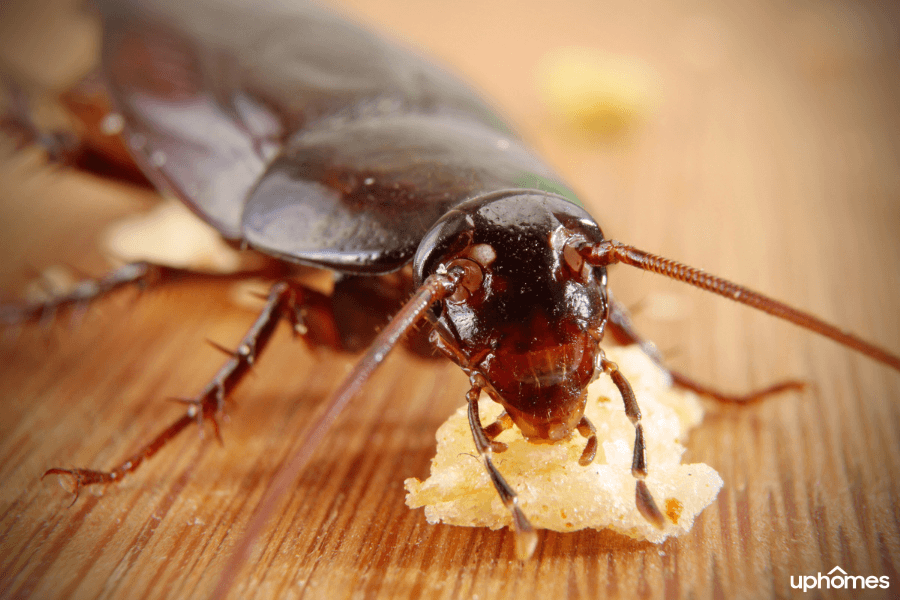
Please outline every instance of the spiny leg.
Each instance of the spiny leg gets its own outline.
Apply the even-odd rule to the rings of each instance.
[[[190,279],[195,280],[213,279],[218,280],[241,280],[253,277],[277,278],[286,275],[285,267],[276,261],[271,261],[268,266],[261,269],[234,273],[218,273],[198,271],[144,262],[129,263],[99,278],[82,280],[70,291],[41,302],[0,305],[0,325],[17,325],[32,322],[51,322],[60,311],[84,309],[91,303],[122,289],[133,286],[142,289]]]
[[[533,553],[537,543],[537,536],[533,527],[518,505],[518,498],[515,492],[498,471],[491,459],[493,451],[492,445],[480,421],[478,405],[478,399],[484,384],[483,378],[476,374],[470,378],[471,387],[467,394],[469,424],[477,451],[489,476],[503,503],[512,514],[512,527],[515,535],[517,556],[521,561],[529,558]]]
[[[242,339],[236,349],[196,398],[182,401],[189,405],[184,414],[133,455],[109,471],[51,468],[43,475],[57,474],[71,477],[74,483],[75,501],[81,488],[88,485],[112,483],[121,479],[128,473],[136,470],[140,464],[154,455],[178,434],[194,422],[201,426],[204,419],[209,419],[212,423],[217,436],[221,439],[217,418],[222,415],[224,402],[228,395],[247,373],[267,345],[281,319],[286,317],[297,333],[304,329],[301,310],[308,291],[299,284],[281,280],[272,286],[264,308]]]
[[[224,568],[221,576],[210,597],[218,599],[226,597],[239,571],[249,558],[251,549],[268,522],[278,509],[279,501],[285,498],[301,473],[321,446],[326,434],[348,405],[411,327],[420,322],[434,305],[454,293],[466,271],[456,265],[449,268],[439,267],[436,272],[427,278],[379,333],[363,357],[359,360],[320,411],[318,416],[309,426],[299,447],[283,462],[260,499],[255,510]]]
[[[642,337],[637,331],[625,306],[609,294],[609,319],[607,325],[616,340],[621,343],[637,344],[646,355],[652,359],[655,363],[669,372],[675,384],[699,394],[710,397],[720,402],[742,404],[761,400],[769,396],[793,390],[800,391],[806,387],[806,383],[799,380],[787,380],[773,384],[769,386],[743,394],[732,394],[702,384],[684,374],[665,365],[662,357],[655,344]]]
[[[577,248],[587,263],[596,266],[605,266],[622,263],[669,277],[769,314],[831,339],[842,345],[855,350],[900,372],[900,356],[837,327],[809,313],[797,309],[745,287],[679,262],[646,252],[614,240],[605,240],[599,243],[582,245]]]
[[[635,429],[635,440],[633,452],[632,473],[636,480],[636,506],[643,516],[651,523],[660,529],[664,526],[665,520],[644,481],[647,475],[646,453],[640,409],[633,391],[628,381],[619,370],[616,364],[601,355],[601,367],[610,377],[622,396],[625,408],[625,412]]]

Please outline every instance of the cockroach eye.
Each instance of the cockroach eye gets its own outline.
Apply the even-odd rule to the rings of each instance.
[[[476,292],[481,286],[484,279],[484,274],[480,265],[472,260],[464,258],[458,258],[447,264],[447,269],[463,268],[463,275],[458,286],[452,295],[447,298],[448,302],[462,303],[469,299],[472,293]]]

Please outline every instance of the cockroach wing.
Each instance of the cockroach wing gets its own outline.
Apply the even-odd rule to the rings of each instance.
[[[527,188],[562,194],[575,201],[573,195],[553,172],[516,140],[469,116],[455,112],[384,112],[380,105],[367,114],[358,108],[349,115],[339,115],[324,119],[290,139],[281,155],[274,160],[249,198],[244,215],[244,237],[251,246],[282,258],[344,271],[373,274],[394,271],[410,261],[423,237],[436,221],[455,205],[478,194],[501,189]]]
[[[229,239],[240,240],[245,199],[288,138],[319,120],[363,106],[380,106],[405,111],[455,111],[512,136],[477,95],[455,78],[411,52],[401,49],[321,8],[305,2],[277,2],[253,0],[97,0],[103,19],[103,69],[116,110],[124,116],[126,140],[140,165],[154,182],[170,189]]]
[[[226,83],[210,77],[212,64],[221,57],[209,52],[193,38],[161,16],[124,3],[120,6],[104,2],[103,71],[115,108],[124,117],[125,140],[138,164],[156,185],[173,192],[230,240],[240,239],[240,221],[246,196],[266,166],[267,139],[277,139],[280,124],[272,112],[241,90],[235,88],[224,103],[216,91]],[[232,71],[222,70],[219,75],[227,80]]]

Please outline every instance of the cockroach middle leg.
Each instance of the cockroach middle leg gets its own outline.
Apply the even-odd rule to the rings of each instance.
[[[537,541],[537,536],[533,527],[519,506],[517,494],[498,471],[491,458],[493,451],[492,444],[481,423],[478,408],[478,398],[485,384],[483,378],[477,374],[473,374],[470,378],[471,387],[467,394],[468,416],[470,427],[477,451],[490,478],[504,505],[510,510],[512,517],[512,525],[515,536],[517,556],[524,561],[533,554]]]
[[[600,364],[603,371],[608,374],[619,391],[624,403],[626,415],[631,422],[635,429],[635,440],[633,452],[632,473],[636,480],[636,506],[643,516],[651,523],[657,527],[662,528],[665,523],[665,518],[657,506],[645,482],[647,472],[646,451],[640,409],[630,384],[618,368],[616,364],[601,355]]]
[[[249,371],[269,342],[279,322],[284,319],[290,322],[295,332],[300,333],[306,329],[302,313],[306,298],[311,292],[299,284],[288,281],[280,281],[273,285],[267,297],[265,306],[233,352],[229,352],[230,357],[194,399],[183,400],[188,406],[184,414],[134,454],[108,472],[77,468],[73,469],[53,468],[45,472],[44,476],[55,474],[71,477],[74,483],[75,501],[81,488],[88,485],[112,483],[122,479],[125,475],[136,470],[143,462],[153,456],[171,440],[190,425],[196,423],[202,427],[203,420],[210,420],[217,436],[221,440],[218,419],[223,413],[225,399]]]
[[[605,240],[599,243],[581,245],[578,251],[588,264],[595,266],[606,266],[621,263],[668,277],[761,311],[828,338],[844,346],[855,350],[900,372],[900,356],[837,327],[809,313],[792,307],[748,288],[677,261],[653,254],[614,240]],[[695,383],[684,377],[682,382],[687,388]]]
[[[607,329],[618,342],[625,344],[637,344],[646,355],[672,376],[673,383],[681,387],[725,403],[745,404],[755,402],[770,396],[789,391],[802,391],[806,386],[806,382],[799,380],[785,380],[760,389],[741,394],[728,393],[698,382],[692,378],[679,371],[672,369],[666,365],[656,346],[638,333],[626,307],[609,293],[608,299],[609,305],[609,319],[607,323]]]

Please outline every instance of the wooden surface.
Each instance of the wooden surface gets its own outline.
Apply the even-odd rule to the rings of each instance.
[[[900,20],[890,4],[654,1],[605,5],[584,1],[553,8],[549,2],[525,1],[489,5],[466,0],[449,9],[393,1],[347,0],[346,9],[436,54],[494,98],[524,134],[579,190],[608,235],[729,277],[805,308],[900,352],[900,64],[897,60]],[[463,401],[467,381],[452,364],[421,361],[402,352],[392,357],[337,426],[241,573],[233,598],[753,598],[806,596],[790,587],[790,577],[842,568],[850,574],[890,577],[890,589],[869,591],[869,597],[897,597],[900,582],[900,375],[829,342],[673,283],[618,267],[610,273],[611,289],[628,304],[645,306],[637,322],[682,369],[709,383],[736,391],[791,376],[813,382],[811,389],[745,408],[715,406],[689,440],[686,461],[710,463],[724,477],[724,489],[687,535],[655,547],[606,532],[542,533],[535,559],[518,563],[509,533],[431,525],[404,505],[403,478],[426,475],[437,426]],[[352,363],[352,357],[309,350],[282,331],[249,380],[239,389],[223,448],[190,432],[118,486],[84,492],[78,502],[40,473],[52,466],[110,467],[179,414],[165,398],[196,393],[222,360],[203,340],[235,344],[254,316],[230,303],[228,287],[204,283],[151,293],[134,302],[128,294],[97,306],[77,328],[30,329],[0,345],[0,598],[187,598],[208,595],[272,473],[301,438],[304,426]],[[38,269],[61,262],[98,273],[106,267],[96,239],[107,221],[144,208],[151,194],[77,173],[41,169],[32,154],[5,153],[0,164],[0,284],[10,298]],[[568,43],[635,57],[654,71],[660,90],[656,112],[622,139],[590,139],[556,126],[540,102],[534,81],[536,65],[545,52]],[[26,12],[10,1],[3,6],[4,70],[41,81],[19,58],[31,50],[8,36]]]

